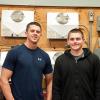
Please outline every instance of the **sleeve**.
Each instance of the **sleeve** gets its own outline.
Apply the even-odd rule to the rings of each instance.
[[[95,63],[95,90],[96,100],[100,100],[100,59],[98,58],[96,58]]]
[[[12,50],[10,50],[10,52],[9,50],[5,59],[2,67],[6,68],[12,71],[13,71],[14,67],[15,67],[16,59],[16,52],[15,52]]]
[[[51,62],[49,55],[48,54],[45,58],[45,62],[46,62],[43,72],[45,74],[53,73],[52,72],[53,70]]]
[[[55,63],[53,76],[53,80],[52,93],[52,100],[61,100],[61,96],[62,90],[61,92],[62,88],[61,90],[62,84],[61,78],[62,79],[61,75],[62,77],[61,72],[61,67],[60,60],[57,58]]]

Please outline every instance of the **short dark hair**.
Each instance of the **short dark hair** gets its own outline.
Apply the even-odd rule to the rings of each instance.
[[[40,27],[40,29],[42,29],[40,23],[36,22],[31,22],[27,24],[26,28],[26,32],[27,32],[30,26],[31,25],[35,25]]]
[[[79,33],[83,36],[81,37],[84,38],[84,36],[83,32],[81,28],[75,28],[71,30],[70,30],[68,34],[68,37],[67,37],[69,40],[70,33]]]

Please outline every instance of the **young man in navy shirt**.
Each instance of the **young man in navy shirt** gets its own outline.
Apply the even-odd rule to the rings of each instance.
[[[6,100],[44,100],[42,88],[42,80],[44,74],[46,80],[47,94],[47,100],[51,100],[52,81],[52,68],[50,59],[47,53],[45,52],[37,46],[37,44],[42,34],[41,31],[42,31],[41,26],[39,23],[35,22],[31,22],[27,25],[26,29],[26,33],[27,38],[24,44],[17,46],[10,50],[7,55],[3,65],[2,67],[1,76],[1,87],[3,91],[4,97],[5,95]],[[9,84],[9,79],[11,79],[11,87]]]

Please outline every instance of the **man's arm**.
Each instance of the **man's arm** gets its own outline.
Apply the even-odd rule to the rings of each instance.
[[[2,68],[0,80],[0,83],[2,91],[6,99],[7,100],[14,100],[14,98],[12,94],[9,82],[9,80],[11,77],[13,73],[12,71],[5,68]]]
[[[52,73],[48,74],[46,74],[45,77],[46,82],[46,86],[47,98],[46,100],[52,100]]]

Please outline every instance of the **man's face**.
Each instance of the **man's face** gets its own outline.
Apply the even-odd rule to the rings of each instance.
[[[39,40],[42,34],[41,35],[41,30],[39,26],[34,25],[30,25],[30,26],[27,32],[26,31],[27,38],[30,42],[35,43],[37,43]]]
[[[76,51],[80,50],[81,49],[82,49],[84,43],[84,39],[82,38],[82,34],[80,33],[70,33],[69,36],[67,43],[68,41],[68,45],[70,45],[71,50]]]

